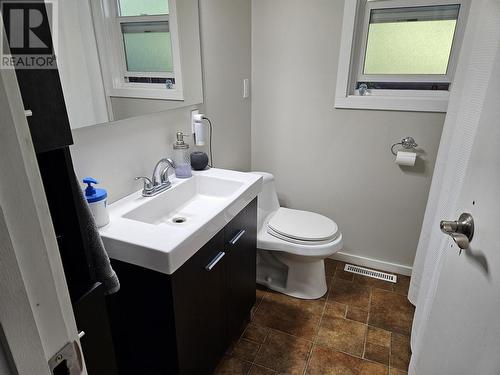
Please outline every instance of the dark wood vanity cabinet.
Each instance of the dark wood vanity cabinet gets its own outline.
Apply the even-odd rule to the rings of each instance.
[[[179,367],[179,374],[204,374],[217,365],[218,359],[224,353],[227,342],[227,293],[226,274],[228,270],[227,253],[224,244],[224,233],[222,230],[172,276],[173,305],[175,324],[175,334]]]
[[[256,271],[256,242],[257,208],[256,199],[244,209],[223,229],[176,271],[171,276],[116,260],[111,261],[121,281],[121,291],[109,298],[110,319],[118,360],[120,374],[141,374],[145,375],[174,374],[211,374],[221,359],[232,340],[239,336],[249,317],[250,311],[255,301]]]
[[[229,336],[229,341],[233,340],[241,334],[242,323],[248,315],[255,302],[256,276],[256,246],[257,218],[256,199],[249,207],[234,218],[225,228],[225,240],[228,252],[227,261],[228,265],[226,274],[227,280],[228,315],[227,320]]]

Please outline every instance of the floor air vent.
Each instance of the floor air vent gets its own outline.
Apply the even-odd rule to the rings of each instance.
[[[344,271],[353,273],[382,280],[394,283],[398,282],[397,281],[397,276],[395,275],[382,272],[349,264],[346,264],[344,270]]]

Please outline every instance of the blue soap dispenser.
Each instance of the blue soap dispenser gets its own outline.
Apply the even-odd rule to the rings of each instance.
[[[110,220],[109,215],[107,209],[107,191],[104,189],[94,187],[93,184],[98,184],[99,182],[95,179],[91,177],[87,177],[82,180],[88,185],[85,189],[85,197],[88,203],[93,216],[96,223],[97,227],[102,227],[108,224]]]

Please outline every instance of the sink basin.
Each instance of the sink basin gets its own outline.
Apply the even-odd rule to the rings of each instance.
[[[245,183],[241,181],[231,180],[199,174],[187,180],[183,183],[179,183],[164,193],[152,198],[148,198],[144,204],[123,215],[124,218],[135,220],[154,225],[188,223],[193,219],[202,218],[204,212],[224,204],[226,200],[237,192]],[[186,220],[174,220],[179,218],[183,218]]]
[[[242,210],[249,203],[259,194],[263,182],[259,175],[213,168],[202,172],[193,172],[193,177],[186,179],[171,178],[172,184],[171,188],[153,197],[142,197],[140,190],[108,206],[111,222],[99,230],[107,251],[111,258],[123,261],[171,275]]]

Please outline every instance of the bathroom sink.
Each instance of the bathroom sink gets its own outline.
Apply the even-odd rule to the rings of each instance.
[[[173,187],[162,194],[151,198],[147,198],[145,203],[125,214],[123,217],[129,219],[155,225],[163,225],[184,223],[188,225],[199,219],[203,220],[204,216],[212,209],[214,209],[223,204],[226,200],[237,192],[244,184],[245,182],[198,174],[187,180],[178,180],[183,183],[173,184]]]
[[[108,206],[111,222],[99,230],[108,254],[112,258],[168,274],[172,274],[242,210],[249,203],[258,195],[262,186],[262,177],[253,174],[213,168],[202,172],[193,172],[193,177],[186,179],[178,179],[171,175],[172,187],[153,197],[143,197],[140,190]]]

